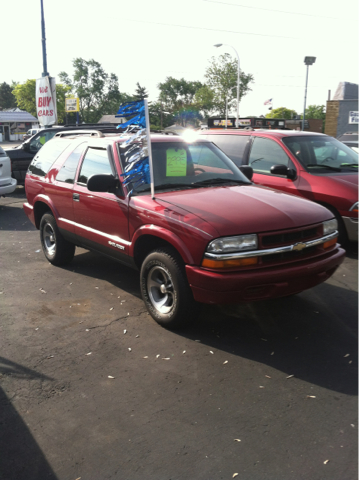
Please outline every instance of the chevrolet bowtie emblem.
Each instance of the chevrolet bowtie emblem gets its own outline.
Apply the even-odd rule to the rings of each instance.
[[[304,243],[297,243],[293,245],[292,250],[299,251],[304,250],[302,249],[306,248],[306,244]]]

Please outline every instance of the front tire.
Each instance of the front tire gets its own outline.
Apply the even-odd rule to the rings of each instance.
[[[56,223],[56,221],[52,214],[46,212],[41,219],[40,226],[40,238],[43,251],[45,256],[50,263],[57,266],[65,265],[71,262],[74,256],[75,250],[75,245],[65,240],[61,234]]]
[[[141,290],[142,297],[148,311],[154,320],[162,326],[169,329],[174,329],[182,327],[191,321],[195,317],[198,312],[198,304],[194,301],[191,289],[187,280],[183,261],[177,252],[171,248],[161,248],[150,253],[145,259],[142,265],[140,274]]]

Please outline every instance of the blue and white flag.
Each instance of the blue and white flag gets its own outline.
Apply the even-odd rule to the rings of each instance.
[[[116,117],[133,117],[125,123],[120,125],[116,128],[128,128],[124,134],[133,133],[126,141],[120,143],[121,154],[125,161],[125,173],[121,175],[124,177],[124,185],[132,184],[132,189],[137,188],[143,184],[151,184],[151,195],[154,199],[154,188],[150,134],[150,127],[148,109],[148,101],[146,99],[136,102],[128,102],[121,105],[117,113]]]

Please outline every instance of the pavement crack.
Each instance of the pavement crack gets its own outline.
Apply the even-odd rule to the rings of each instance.
[[[119,317],[113,320],[109,323],[107,324],[94,326],[92,327],[88,327],[88,330],[100,328],[105,328],[105,329],[114,323],[120,320],[122,320],[130,317],[128,316],[130,315],[124,315],[126,316]],[[132,313],[131,318],[141,316],[141,315],[146,312],[144,311],[141,312],[135,315],[134,316]]]

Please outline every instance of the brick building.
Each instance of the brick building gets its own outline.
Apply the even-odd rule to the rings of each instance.
[[[358,132],[358,86],[359,85],[347,82],[341,82],[338,87],[332,100],[327,100],[326,113],[325,134],[332,136],[336,138],[348,132]]]

